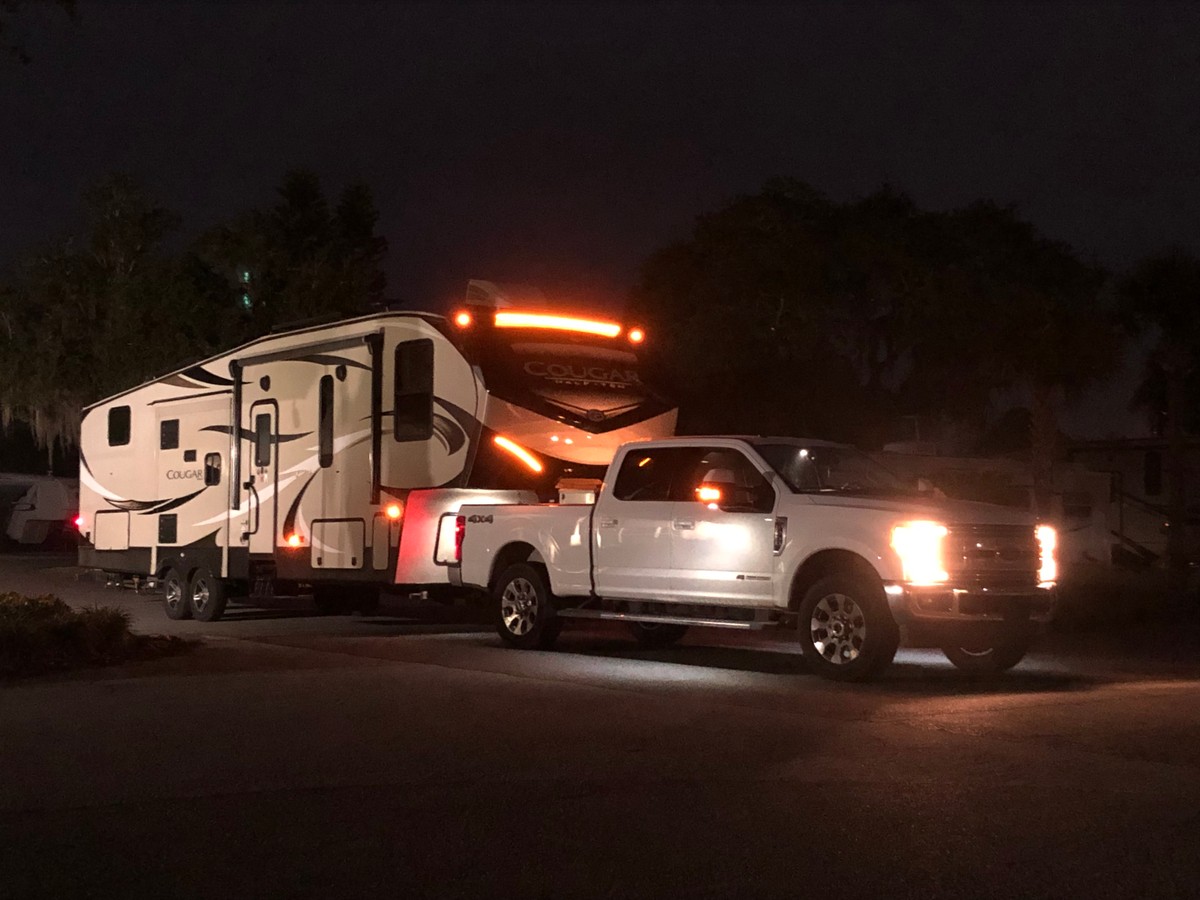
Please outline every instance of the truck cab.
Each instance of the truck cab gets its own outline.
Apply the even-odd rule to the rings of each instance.
[[[618,450],[593,503],[463,507],[459,542],[450,561],[456,580],[488,591],[496,608],[498,632],[517,647],[549,647],[564,621],[576,618],[627,620],[642,643],[660,645],[679,639],[689,626],[793,630],[814,671],[830,678],[852,680],[872,677],[889,664],[899,645],[940,647],[955,664],[965,669],[996,671],[1016,665],[1054,609],[1054,533],[1024,513],[992,505],[944,500],[914,491],[866,455],[847,445],[793,438],[718,436],[631,442]]]

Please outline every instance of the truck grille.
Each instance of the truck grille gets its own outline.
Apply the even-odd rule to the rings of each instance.
[[[944,544],[946,568],[952,585],[970,588],[974,587],[1000,591],[1036,589],[1039,564],[1039,551],[1033,527],[1017,525],[951,525]]]

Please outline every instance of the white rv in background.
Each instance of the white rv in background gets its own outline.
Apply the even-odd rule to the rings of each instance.
[[[115,574],[156,578],[163,587],[166,612],[174,618],[219,619],[229,595],[288,593],[310,586],[320,606],[333,609],[373,607],[381,589],[447,590],[446,567],[435,562],[435,543],[456,538],[438,529],[464,503],[529,502],[599,478],[621,442],[672,435],[677,410],[643,378],[641,355],[645,332],[613,322],[516,307],[488,283],[472,282],[467,305],[449,317],[417,312],[387,312],[272,334],[85,408],[80,441],[80,564]]]

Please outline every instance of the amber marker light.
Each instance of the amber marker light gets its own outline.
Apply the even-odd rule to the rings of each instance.
[[[642,343],[645,339],[646,335],[644,329],[637,327],[633,327],[628,333],[628,338],[631,343],[638,344]]]
[[[289,547],[296,548],[300,547],[302,543],[302,539],[299,534],[293,533],[287,537],[286,542]]]
[[[494,325],[499,328],[526,328],[558,330],[589,334],[611,338],[617,337],[621,332],[621,326],[617,323],[562,316],[504,311],[495,312]]]
[[[470,327],[473,323],[473,317],[470,312],[464,310],[457,312],[453,319],[455,325],[460,328],[464,329]]]
[[[720,501],[722,496],[722,492],[719,488],[709,485],[702,485],[695,490],[698,501],[705,503],[716,503]]]
[[[497,435],[494,439],[495,444],[521,461],[532,471],[538,473],[543,471],[543,464],[525,448],[503,436]]]
[[[388,518],[394,520],[400,519],[403,510],[400,504],[392,503],[387,506],[385,511]]]

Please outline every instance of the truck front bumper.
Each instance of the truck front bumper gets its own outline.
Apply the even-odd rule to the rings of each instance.
[[[1053,618],[1057,600],[1055,588],[991,589],[982,586],[956,587],[950,585],[920,586],[892,583],[884,586],[893,618],[906,630],[906,644],[913,646],[939,646],[948,639],[961,640],[969,637],[980,640],[1016,629],[1039,631]]]

